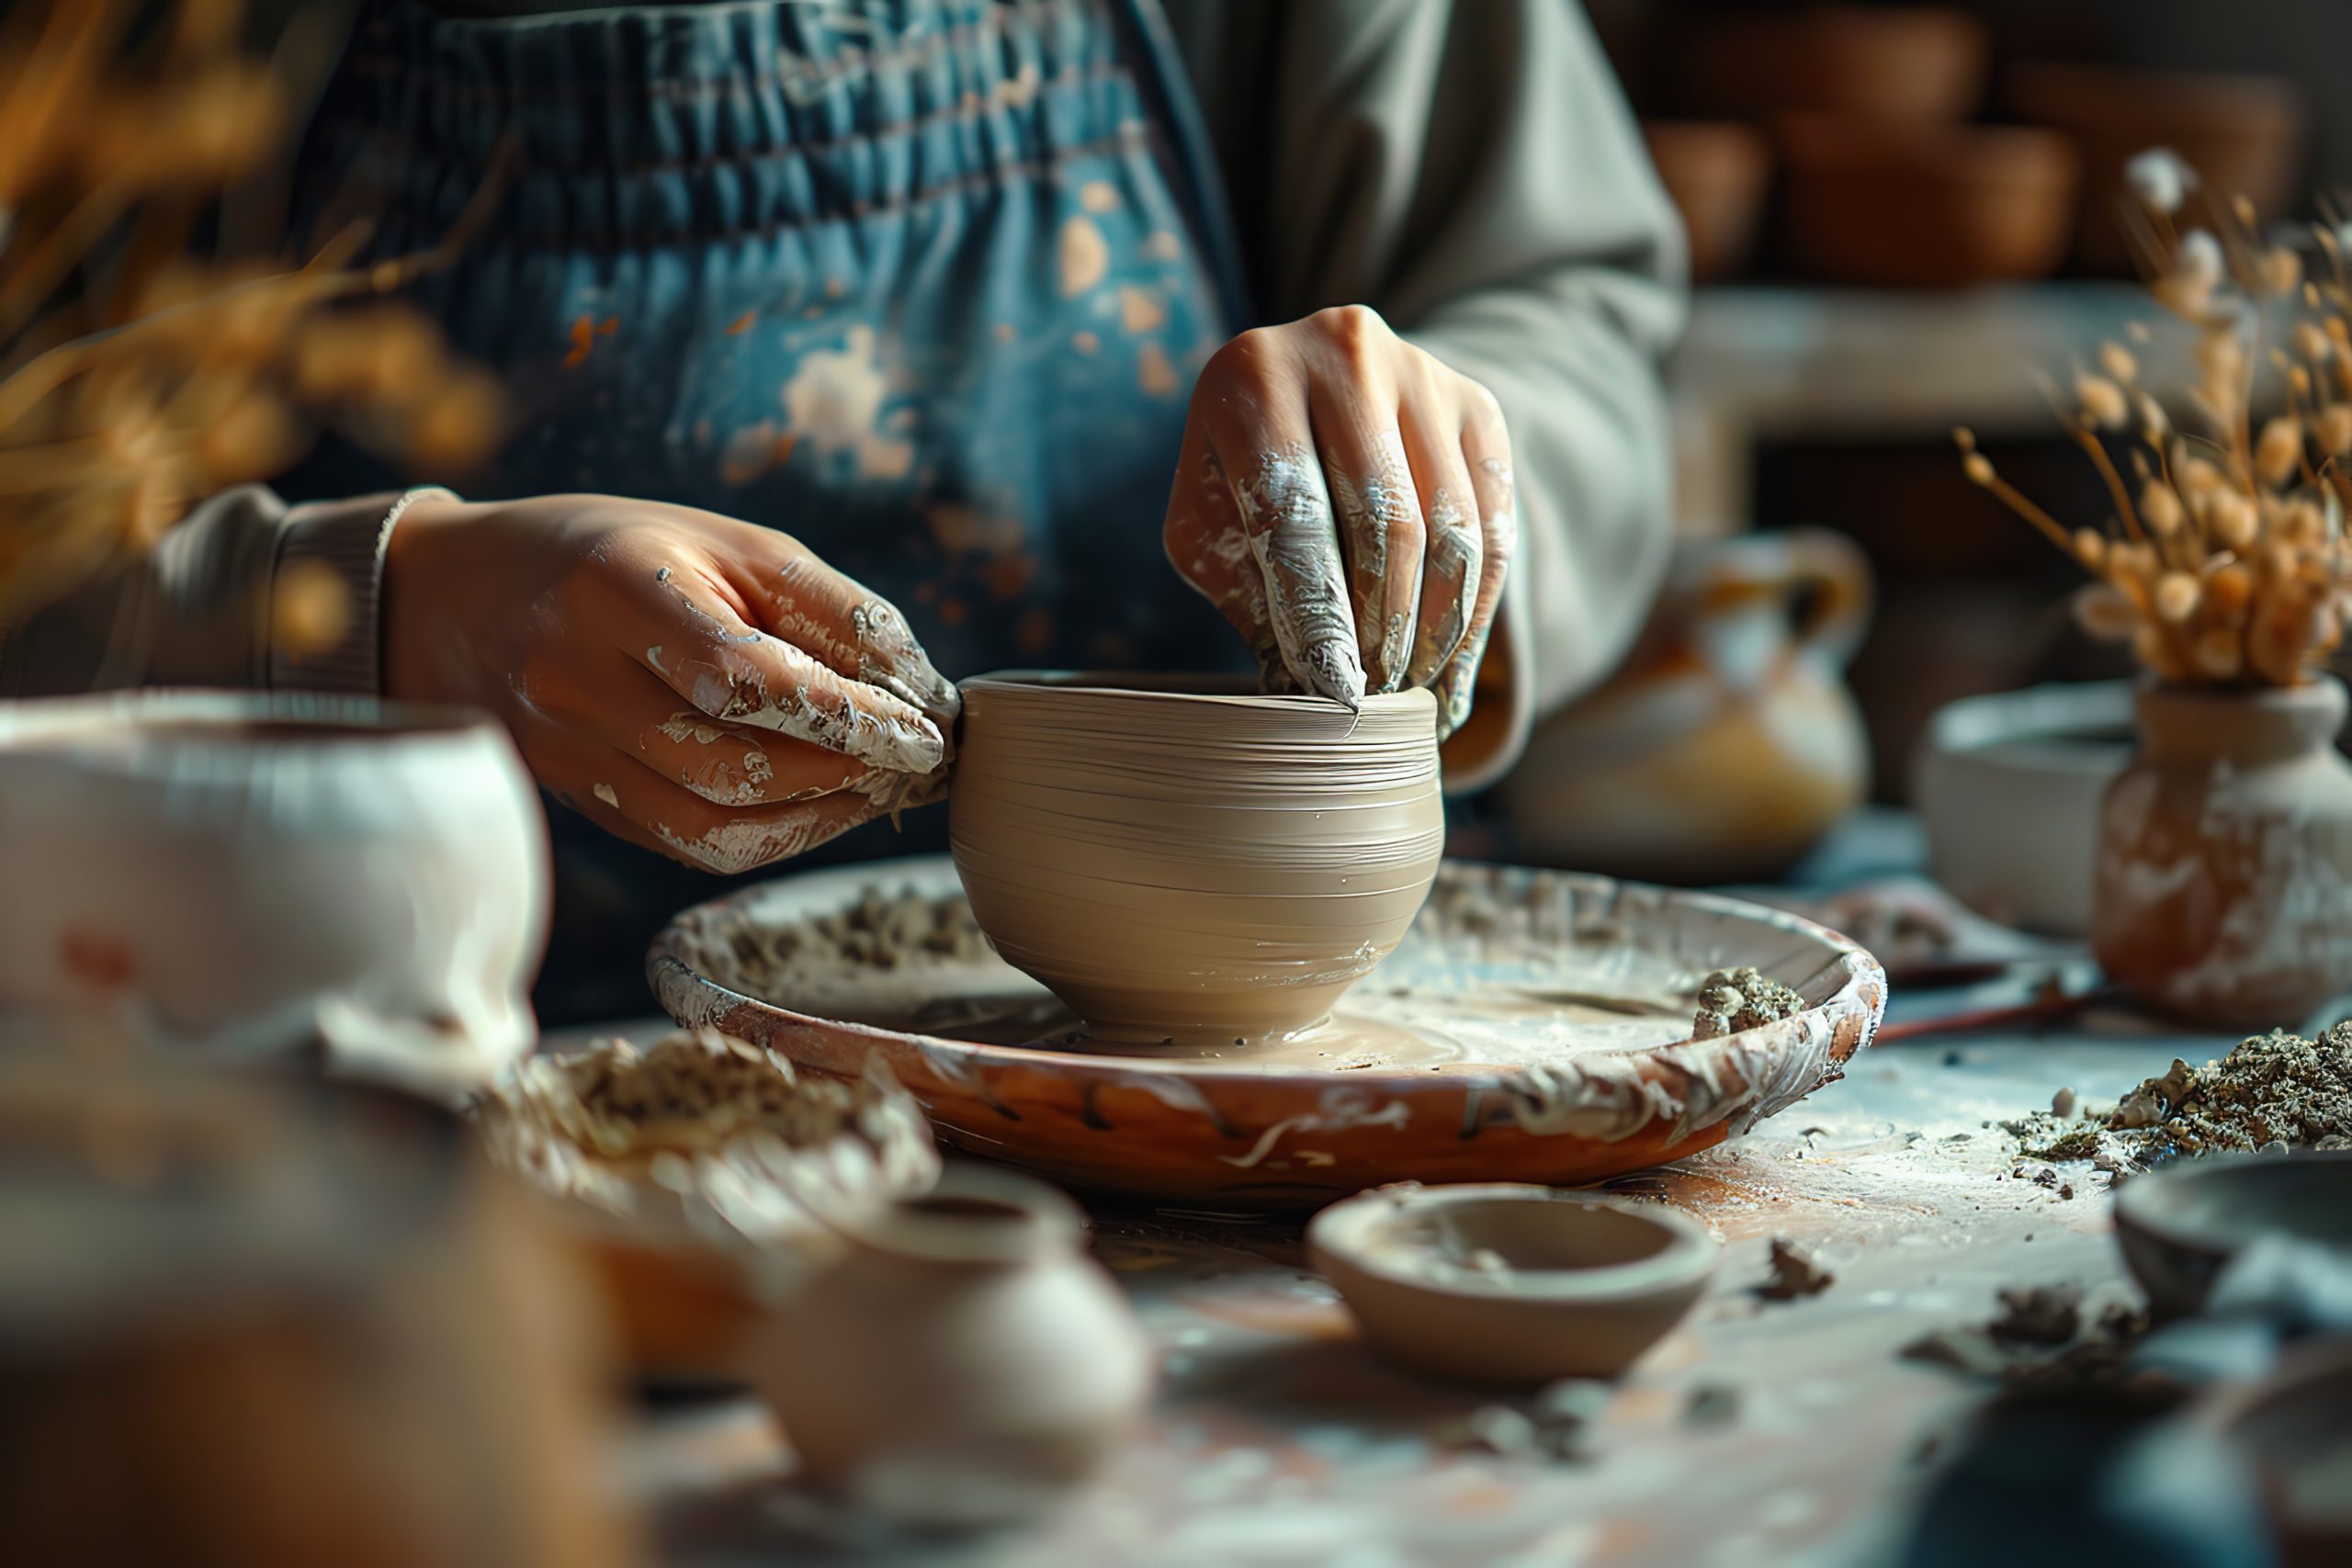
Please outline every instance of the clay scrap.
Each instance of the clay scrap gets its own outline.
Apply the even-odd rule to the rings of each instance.
[[[1703,1041],[1722,1037],[1796,1015],[1804,1010],[1804,1002],[1792,988],[1764,976],[1751,965],[1713,972],[1702,984],[1698,991],[1692,1039]]]
[[[2006,1123],[2027,1157],[2052,1161],[2089,1160],[2110,1171],[2143,1168],[2177,1157],[2278,1148],[2352,1149],[2352,1022],[2309,1040],[2282,1031],[2247,1038],[2224,1056],[2198,1068],[2177,1058],[2165,1073],[2148,1077],[2105,1113],[2096,1112],[2062,1089],[2050,1111]]]

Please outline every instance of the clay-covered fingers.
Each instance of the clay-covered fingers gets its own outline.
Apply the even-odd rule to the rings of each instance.
[[[662,568],[639,590],[632,620],[653,627],[640,648],[624,648],[696,711],[711,718],[773,731],[881,769],[918,774],[932,773],[946,760],[945,739],[938,725],[907,699],[841,673],[801,647],[745,622],[718,584],[683,569]]]
[[[1460,644],[1444,661],[1435,679],[1442,737],[1452,735],[1467,719],[1475,693],[1476,681],[1500,605],[1518,536],[1510,440],[1499,408],[1483,389],[1477,389],[1463,430],[1461,448],[1475,501],[1478,546],[1475,592]],[[1432,560],[1440,551],[1433,538]]]
[[[844,789],[803,801],[752,807],[732,807],[708,800],[628,755],[580,731],[548,725],[520,737],[534,771],[564,803],[614,834],[696,868],[729,874],[749,871],[804,852],[883,813],[890,807],[857,789]]]
[[[1320,459],[1334,505],[1367,690],[1391,694],[1405,685],[1417,623],[1427,530],[1404,440],[1398,430],[1396,394],[1385,370],[1366,365],[1360,378],[1341,389],[1319,384],[1309,400]]]
[[[830,566],[788,536],[760,530],[740,553],[719,564],[751,609],[751,623],[809,653],[838,675],[883,690],[922,713],[944,736],[950,734],[961,703],[956,688],[932,663],[897,606]]]
[[[793,803],[843,790],[876,777],[878,770],[856,759],[773,732],[718,720],[686,705],[668,687],[640,669],[624,668],[600,694],[602,711],[593,724],[608,731],[611,744],[659,774],[713,804],[736,807]]]
[[[1432,686],[1466,638],[1483,573],[1484,544],[1478,523],[1479,502],[1464,446],[1465,402],[1473,389],[1423,355],[1416,396],[1409,399],[1400,420],[1426,532],[1425,552],[1417,589],[1415,631],[1403,684],[1412,687]]]
[[[1163,547],[1176,572],[1219,610],[1250,649],[1268,691],[1299,690],[1288,671],[1269,612],[1263,577],[1240,517],[1231,484],[1196,415],[1189,422],[1163,529]]]
[[[1358,707],[1367,688],[1333,502],[1317,452],[1307,397],[1312,374],[1298,349],[1281,335],[1285,329],[1261,329],[1235,338],[1214,356],[1193,400],[1193,414],[1225,479],[1261,580],[1267,618],[1284,666],[1300,689]]]

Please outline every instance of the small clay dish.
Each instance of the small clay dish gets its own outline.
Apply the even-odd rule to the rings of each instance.
[[[2278,1234],[2338,1248],[2352,1248],[2352,1151],[2268,1156],[2235,1156],[2186,1162],[2132,1181],[2116,1190],[2114,1207],[2117,1238],[2126,1264],[2147,1293],[2154,1314],[2162,1320],[2200,1313],[2217,1278],[2236,1253],[2260,1234]]]
[[[1427,1187],[1408,1181],[1367,1191],[1320,1212],[1306,1235],[1314,1264],[1339,1290],[1374,1346],[1403,1365],[1444,1378],[1495,1386],[1530,1387],[1564,1377],[1613,1377],[1673,1328],[1698,1299],[1717,1263],[1718,1245],[1698,1223],[1663,1205],[1626,1205],[1566,1190],[1511,1183]]]

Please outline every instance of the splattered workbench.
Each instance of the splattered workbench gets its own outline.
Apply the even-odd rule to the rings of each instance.
[[[1724,1266],[1702,1308],[1623,1381],[1571,1459],[1508,1457],[1460,1446],[1459,1427],[1492,1398],[1392,1371],[1361,1345],[1333,1292],[1306,1268],[1296,1222],[1105,1205],[1095,1208],[1095,1251],[1129,1293],[1161,1354],[1162,1386],[1146,1431],[1054,1515],[1004,1534],[949,1540],[897,1538],[791,1487],[789,1453],[749,1399],[684,1402],[650,1408],[633,1444],[631,1473],[653,1500],[669,1561],[702,1565],[773,1560],[967,1563],[1711,1563],[1870,1562],[1898,1540],[1934,1453],[1983,1393],[1951,1372],[1897,1354],[1923,1334],[1984,1324],[2001,1288],[2081,1284],[2090,1305],[2130,1297],[2110,1235],[2103,1179],[2081,1166],[2044,1180],[1999,1122],[2047,1106],[2060,1087],[2109,1100],[2181,1055],[2201,1062],[2232,1042],[2160,1032],[2133,1019],[2095,1011],[2044,1035],[1982,1034],[1878,1045],[1855,1060],[1841,1081],[1729,1145],[1607,1184],[1609,1191],[1671,1201],[1707,1223],[1724,1244]],[[1775,1236],[1812,1248],[1835,1279],[1820,1294],[1777,1302],[1756,1295]],[[2018,998],[2030,981],[2019,976],[1962,992],[1896,998],[1890,1021]]]

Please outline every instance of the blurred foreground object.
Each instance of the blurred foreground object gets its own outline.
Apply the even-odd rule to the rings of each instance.
[[[561,1258],[450,1114],[405,1098],[150,1064],[105,1077],[88,1065],[17,1055],[0,1069],[0,1506],[10,1562],[135,1565],[333,1563],[351,1568],[545,1564],[607,1568],[639,1561],[636,1529],[602,1478],[613,1414],[605,1402],[610,1370]]]
[[[493,1158],[552,1199],[551,1223],[582,1247],[610,1298],[614,1318],[639,1371],[660,1376],[740,1376],[741,1352],[769,1308],[841,1251],[838,1230],[931,1189],[941,1170],[937,1146],[923,1113],[876,1057],[855,1085],[800,1073],[780,1055],[710,1032],[674,1033],[640,1051],[624,1040],[600,1040],[575,1055],[533,1056],[519,1063],[471,1108]]]
[[[2002,924],[2054,936],[2083,936],[2091,925],[2096,853],[2105,795],[2132,752],[2132,693],[2126,681],[2051,685],[1962,699],[1936,712],[1912,769],[1914,795],[1928,838],[1932,872],[1938,883],[1979,914]]]
[[[159,692],[0,705],[0,1013],[40,1021],[58,1044],[100,1039],[248,1062],[316,1053],[325,1070],[452,1100],[527,1052],[537,1037],[526,994],[546,942],[549,878],[546,822],[536,794],[507,734],[483,716],[352,698]]]
[[[898,1201],[845,1227],[842,1259],[815,1276],[752,1348],[752,1371],[810,1482],[886,1518],[912,1524],[961,1527],[1011,1521],[1037,1512],[1091,1471],[1140,1418],[1153,1382],[1153,1353],[1127,1300],[1083,1247],[1084,1219],[1073,1202],[1042,1183],[999,1168],[948,1166],[935,1192]]]
[[[153,8],[119,0],[55,0],[15,8],[0,25],[0,626],[124,558],[148,549],[203,496],[283,471],[326,426],[400,465],[450,479],[489,453],[503,433],[503,395],[492,378],[457,365],[423,313],[381,298],[453,253],[469,224],[463,217],[434,254],[355,269],[366,231],[355,226],[290,271],[278,254],[284,240],[283,158],[310,87],[341,45],[330,7],[299,14],[268,62],[243,53],[238,0],[185,0]]]
[[[2105,485],[2113,509],[2101,526],[2067,527],[2005,480],[1965,428],[1955,433],[1965,472],[2098,580],[2076,595],[2077,620],[2092,634],[2129,643],[2146,674],[2137,702],[2141,750],[2105,796],[2092,938],[2103,968],[2148,1004],[2204,1025],[2245,1030],[2295,1022],[2342,991],[2352,972],[2352,768],[2332,744],[2346,715],[2343,685],[2317,668],[2338,649],[2352,598],[2352,552],[2342,524],[2352,445],[2352,286],[2336,229],[2313,225],[2309,254],[2261,229],[2254,204],[2216,192],[2172,153],[2156,148],[2132,160],[2136,203],[2123,227],[2149,277],[2153,301],[2193,330],[2198,379],[2179,421],[2139,383],[2139,352],[2109,341],[2051,400]]]
[[[1843,536],[1813,529],[1685,544],[1635,651],[1601,687],[1540,726],[1500,794],[1525,854],[1537,863],[1647,879],[1699,883],[1763,878],[1794,863],[1861,796],[1869,768],[1867,735],[1838,672],[1858,645],[1870,615],[1871,579],[1862,554]],[[1802,615],[1792,628],[1792,604],[1802,601]]]

